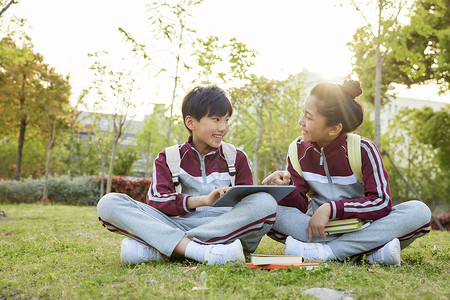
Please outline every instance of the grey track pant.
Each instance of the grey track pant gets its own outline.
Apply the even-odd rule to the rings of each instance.
[[[419,201],[414,200],[399,204],[393,207],[389,215],[377,220],[373,221],[370,226],[359,231],[342,234],[328,235],[325,240],[321,237],[313,236],[312,242],[327,244],[331,248],[338,260],[342,261],[347,258],[358,257],[364,254],[372,252],[380,248],[393,239],[398,237],[402,249],[406,247],[417,238],[422,236],[430,231],[431,212],[427,205]],[[306,230],[310,217],[304,214],[297,209],[290,207],[278,206],[277,211],[277,219],[272,229],[268,235],[272,238],[281,242],[284,242],[287,236],[291,236],[298,240],[305,242],[308,240],[308,234]]]
[[[256,249],[261,239],[271,228],[275,221],[277,204],[271,195],[264,193],[256,193],[244,198],[234,208],[208,207],[200,207],[194,212],[182,217],[170,217],[144,203],[136,201],[127,195],[116,193],[110,193],[101,198],[97,206],[99,219],[108,230],[130,237],[155,248],[165,256],[170,257],[175,248],[184,236],[190,237],[198,243],[213,244],[223,244],[232,242],[237,239],[241,240],[244,250],[251,252]]]

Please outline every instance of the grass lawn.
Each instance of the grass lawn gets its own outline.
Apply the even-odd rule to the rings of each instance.
[[[243,266],[207,266],[180,257],[168,261],[131,266],[124,266],[119,258],[121,236],[107,231],[97,220],[96,208],[57,205],[51,206],[1,204],[0,209],[6,212],[7,219],[0,220],[0,299],[42,298],[47,299],[131,299],[156,298],[266,299],[279,298],[283,299],[308,298],[302,291],[316,287],[347,291],[356,299],[450,299],[449,281],[450,237],[448,232],[433,231],[428,235],[418,240],[402,252],[402,267],[372,266],[360,263],[342,263],[332,262],[313,271],[303,271],[295,269],[268,271],[249,269]],[[283,254],[283,245],[265,237],[256,252],[268,254]]]

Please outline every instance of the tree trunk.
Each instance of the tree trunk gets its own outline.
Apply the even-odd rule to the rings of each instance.
[[[262,111],[263,109],[262,104],[258,103],[257,106],[257,119],[256,117],[257,123],[257,136],[253,152],[253,168],[254,180],[254,184],[258,184],[259,182],[258,169],[259,171],[259,160],[258,156],[260,144],[262,139]]]
[[[103,152],[101,154],[101,170],[100,187],[100,198],[102,198],[104,194],[104,181],[105,171],[104,173],[105,159],[106,154],[107,153]]]
[[[41,200],[42,202],[46,204],[50,204],[51,203],[49,199],[48,198],[48,182],[49,170],[52,152],[56,142],[56,135],[57,121],[58,111],[56,108],[54,119],[54,121],[52,125],[50,123],[50,116],[46,109],[47,118],[49,127],[49,135],[50,133],[47,149],[47,158],[45,168],[45,176],[44,187],[43,196]]]
[[[180,38],[178,47],[178,51],[176,59],[176,65],[174,81],[174,86],[172,95],[172,99],[170,107],[170,111],[168,129],[165,144],[165,148],[169,146],[170,139],[172,126],[173,113],[173,109],[174,103],[176,96],[176,92],[178,84],[179,78],[179,72],[181,49],[183,45],[183,38],[184,26],[182,26],[179,38]]]
[[[50,202],[48,198],[48,185],[49,169],[51,158],[53,147],[54,146],[50,146],[47,150],[47,157],[45,169],[45,175],[44,186],[43,195],[41,201],[47,203],[49,203]]]
[[[380,48],[380,41],[378,40],[381,36],[381,29],[383,2],[382,0],[379,0],[378,7],[379,12],[378,13],[378,28],[376,57],[376,63],[375,86],[374,88],[375,92],[375,97],[374,102],[375,108],[374,137],[374,141],[377,148],[381,150],[381,126],[380,122],[381,102],[381,91],[382,69],[382,62]]]
[[[376,64],[375,87],[375,114],[374,133],[374,137],[375,143],[378,149],[381,149],[381,126],[380,122],[381,104],[381,89],[382,67],[381,53],[380,53],[379,49],[376,54]]]
[[[20,127],[19,138],[17,155],[16,170],[15,168],[14,180],[20,180],[21,174],[21,166],[23,150],[24,143],[25,139],[25,135],[27,123],[27,115],[23,114],[20,119]],[[25,100],[25,88],[26,76],[27,75],[23,74],[22,89],[22,94],[20,97],[20,112],[23,113]]]
[[[15,168],[14,180],[20,180],[21,174],[21,165],[23,152],[23,148],[24,144],[26,127],[27,123],[26,121],[27,117],[23,116],[21,119],[20,130],[18,148],[17,155],[16,170]]]
[[[106,194],[110,193],[111,191],[112,180],[112,176],[114,164],[116,147],[117,147],[118,139],[116,138],[115,137],[112,143],[111,154],[111,155],[108,173],[108,176],[106,190]]]

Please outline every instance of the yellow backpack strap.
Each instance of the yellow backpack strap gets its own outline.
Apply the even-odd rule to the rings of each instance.
[[[361,150],[361,139],[360,135],[348,133],[347,136],[348,158],[350,166],[352,170],[358,181],[358,182],[363,183],[362,178],[362,173]]]
[[[288,156],[292,166],[297,173],[302,177],[303,177],[303,173],[300,166],[298,158],[297,143],[301,138],[301,136],[300,136],[290,143],[288,150]]]

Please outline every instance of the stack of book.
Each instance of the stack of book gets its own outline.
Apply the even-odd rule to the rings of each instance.
[[[367,220],[363,220],[356,218],[350,218],[352,219],[335,220],[329,221],[325,227],[324,231],[329,233],[330,234],[346,233],[354,231],[360,230],[370,225],[370,222]]]
[[[303,257],[301,256],[274,255],[251,254],[251,263],[245,263],[246,266],[253,269],[285,269],[289,267],[301,268],[305,270],[310,270],[320,265],[317,263],[305,263]]]

